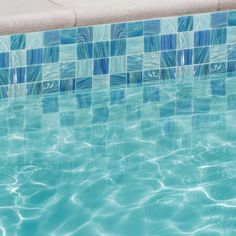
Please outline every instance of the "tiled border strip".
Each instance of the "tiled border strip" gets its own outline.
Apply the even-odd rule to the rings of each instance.
[[[62,93],[73,90],[93,89],[100,84],[112,87],[118,85],[138,84],[143,82],[157,80],[173,80],[188,77],[200,78],[211,77],[212,86],[222,86],[224,78],[236,75],[236,11],[227,11],[149,20],[84,27],[5,36],[0,36],[0,98],[6,98],[30,95],[48,94],[56,92]],[[222,89],[215,89],[215,95],[221,95]]]

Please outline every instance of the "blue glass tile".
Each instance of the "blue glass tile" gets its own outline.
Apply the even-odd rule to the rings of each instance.
[[[225,79],[219,79],[215,80],[211,80],[211,94],[214,96],[225,96],[226,94],[226,86]]]
[[[44,42],[44,46],[55,46],[59,45],[60,41],[60,37],[59,32],[61,31],[57,30],[55,31],[48,31],[44,32],[44,36],[43,34],[44,40],[43,40]]]
[[[76,30],[74,29],[64,29],[66,30],[61,30],[60,41],[61,44],[71,44],[76,43]]]
[[[20,34],[18,35],[12,35],[11,38],[11,50],[16,50],[25,49],[26,45],[26,35],[24,34]]]
[[[206,65],[195,65],[194,68],[194,77],[198,78],[205,77],[209,75],[210,67],[209,69],[209,64],[204,64]]]
[[[148,20],[144,21],[144,35],[146,36],[160,34],[160,20]]]
[[[230,61],[232,62],[228,62],[227,69],[227,77],[232,77],[236,76],[236,61]]]
[[[161,69],[160,72],[160,80],[172,80],[176,79],[176,68],[169,68],[167,69]]]
[[[177,59],[177,63],[179,66],[186,65],[190,65],[192,64],[193,56],[193,49],[185,49],[183,50],[179,50],[178,52]]]
[[[38,66],[29,66],[27,67],[26,80],[28,82],[32,82],[41,81],[42,79],[42,66],[40,65],[36,65]]]
[[[151,52],[160,51],[160,36],[156,35],[158,36],[149,36],[144,38],[144,51],[147,52]]]
[[[120,104],[124,102],[125,97],[125,93],[123,89],[118,89],[120,90],[111,90],[110,93],[110,104],[112,105],[116,104]]]
[[[43,63],[54,63],[59,61],[59,47],[46,47],[48,48],[44,48],[43,51]]]
[[[24,83],[26,80],[26,69],[24,67],[20,67],[18,68],[12,68],[10,71],[10,82],[13,84]]]
[[[81,44],[78,44],[77,47],[77,56],[78,60],[89,59],[91,59],[93,55],[93,44],[91,43],[85,43]]]
[[[169,35],[162,35],[161,38],[161,50],[169,50],[176,49],[177,39],[177,38],[176,34],[171,34]]]
[[[143,90],[143,101],[144,103],[151,102],[155,102],[160,100],[159,90],[158,87],[154,86],[152,87],[144,87]]]
[[[140,71],[142,70],[143,56],[144,55],[136,55],[132,56],[128,56],[127,59],[127,71]]]
[[[83,109],[81,108],[86,108],[91,107],[92,103],[92,98],[91,93],[82,93],[84,94],[80,94],[76,95],[77,105],[78,103],[78,108]]]
[[[127,84],[134,84],[141,85],[142,81],[142,73],[141,71],[139,72],[132,72],[127,74]]]
[[[109,60],[108,58],[104,58],[102,59],[98,59],[94,60],[94,63],[93,74],[96,75],[108,74],[109,72]]]
[[[228,14],[228,26],[236,26],[236,11],[229,11]]]
[[[42,92],[42,83],[29,83],[31,84],[27,84],[26,91],[27,89],[27,95],[40,95]]]
[[[0,85],[5,85],[9,84],[9,69],[0,69]]]
[[[208,113],[210,110],[211,99],[209,98],[195,98],[193,101],[193,113],[197,114],[200,113]]]
[[[210,64],[210,73],[211,77],[223,77],[224,75],[226,76],[227,69],[226,64],[225,62],[220,62],[218,63],[214,63]]]
[[[178,17],[178,31],[181,32],[188,31],[192,31],[193,29],[193,16],[181,16],[183,17]]]
[[[112,41],[114,39],[122,39],[126,38],[126,23],[119,23],[117,24],[112,24],[111,27],[111,37]]]
[[[47,94],[52,93],[59,92],[59,82],[58,80],[54,80],[52,81],[47,81],[43,82],[43,94]]]
[[[109,42],[96,42],[98,43],[94,43],[94,54],[93,52],[94,58],[100,58],[109,57]]]
[[[91,27],[84,27],[82,28],[78,28],[77,31],[77,43],[79,43],[92,42],[93,40],[93,28]]]
[[[192,100],[188,99],[184,99],[186,100],[177,100],[176,103],[176,113],[174,114],[179,115],[191,115],[192,113]]]
[[[58,98],[56,97],[43,97],[42,102],[43,113],[50,113],[57,112],[59,111],[59,107]]]
[[[220,12],[218,13],[212,13],[211,16],[211,27],[213,28],[226,27],[228,23],[227,14],[227,12]]]
[[[104,123],[108,121],[109,115],[109,108],[107,107],[99,107],[101,108],[97,108],[93,109],[93,114],[92,123]]]
[[[204,31],[200,31],[194,32],[194,46],[197,47],[202,46],[206,46],[210,45],[210,30],[206,30]]]
[[[76,76],[76,63],[74,62],[67,62],[65,63],[61,63],[60,66],[60,79],[73,78],[77,77]]]
[[[160,78],[160,71],[158,70],[145,70],[147,71],[143,71],[143,82],[151,82],[157,80],[161,79]]]
[[[7,86],[1,86],[0,89],[0,99],[3,99],[8,98],[8,91],[9,93],[8,88]]]
[[[127,36],[130,37],[135,37],[142,36],[143,34],[143,23],[142,21],[140,22],[135,22],[127,23]]]
[[[200,48],[195,48],[194,51],[194,64],[197,64],[208,63],[210,59],[210,52],[209,47],[202,47]]]
[[[169,51],[161,52],[161,58],[160,63],[161,61],[161,65],[162,69],[164,67],[175,67],[176,65],[176,52],[175,50],[173,51]]]
[[[113,56],[121,56],[126,54],[126,40],[113,40],[115,41],[111,41],[110,50],[111,50],[110,55]]]
[[[122,73],[120,74],[111,75],[110,78],[110,87],[115,86],[126,86],[127,82],[127,74],[125,73]]]
[[[60,113],[60,126],[69,127],[70,127],[74,126],[75,122],[75,117],[74,112],[70,111],[68,112],[64,112]]]
[[[0,53],[0,68],[5,68],[9,67],[9,53]]]
[[[92,78],[90,77],[82,77],[84,78],[80,78],[76,79],[76,90],[91,89],[92,87]]]
[[[227,100],[228,110],[236,110],[236,94],[232,94],[227,96]]]
[[[136,105],[130,104],[131,105],[127,105],[126,110],[126,115],[127,113],[126,119],[129,121],[139,120],[141,117],[141,109],[140,105]]]
[[[231,44],[233,45],[228,45],[228,60],[236,60],[236,44]]]
[[[176,106],[175,102],[167,102],[160,106],[160,116],[161,118],[166,117],[170,117],[175,115],[175,106]]]
[[[33,49],[31,50],[27,50],[27,65],[42,64],[43,58],[42,53],[43,55],[43,50],[41,49]]]
[[[64,80],[60,80],[60,92],[63,93],[69,91],[74,91],[75,89],[75,79],[68,79]]]
[[[225,28],[221,28],[219,29],[215,29],[211,30],[211,45],[217,45],[226,44],[227,38],[227,29]]]

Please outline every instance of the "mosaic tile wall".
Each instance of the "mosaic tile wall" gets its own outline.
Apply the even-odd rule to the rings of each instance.
[[[236,11],[227,11],[211,13],[141,21],[94,26],[14,35],[0,36],[0,97],[4,98],[30,95],[47,94],[55,92],[63,93],[67,91],[75,90],[92,89],[105,86],[110,87],[121,85],[138,84],[149,81],[176,80],[183,78],[193,78],[199,79],[207,77],[211,78],[212,95],[225,95],[225,79],[236,75]]]

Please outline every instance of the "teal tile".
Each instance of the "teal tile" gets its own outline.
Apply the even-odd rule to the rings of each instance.
[[[60,57],[60,61],[72,61],[77,59],[77,46],[76,44],[72,44],[70,45],[61,45],[60,48],[60,54],[59,52]]]
[[[53,63],[51,64],[43,64],[42,66],[43,76],[43,80],[59,80],[60,76],[60,68],[59,63]]]
[[[177,47],[180,49],[188,48],[192,48],[194,44],[194,33],[190,31],[191,32],[182,32],[178,33],[177,43]]]
[[[143,70],[148,70],[159,69],[160,67],[160,53],[158,52],[154,53],[152,53],[144,54],[143,59]]]
[[[106,92],[108,92],[108,89],[110,85],[110,82],[109,75],[100,75],[96,76],[93,76],[92,82],[92,86],[93,90],[98,90],[100,91],[105,89]]]
[[[94,26],[93,31],[93,37],[94,41],[105,41],[110,40],[110,25],[97,25],[99,26]]]
[[[122,73],[127,71],[127,60],[126,56],[122,56],[120,57],[114,57],[110,58],[110,74],[115,74]]]
[[[228,43],[236,43],[236,27],[228,27]]]
[[[35,48],[42,48],[44,46],[43,43],[43,32],[33,32],[35,33],[30,33],[26,34],[26,48],[30,49]]]
[[[13,86],[13,84],[9,86],[9,97],[22,97],[26,96],[26,84],[14,84]]]
[[[77,77],[83,77],[92,76],[93,72],[93,60],[81,60],[77,62]]]
[[[10,66],[13,67],[24,67],[26,64],[26,51],[24,50],[18,50],[16,51],[11,51],[10,56]]]
[[[236,94],[236,80],[233,76],[232,78],[227,78],[226,86],[226,90],[227,92],[225,93],[230,94]]]
[[[0,36],[0,52],[6,52],[10,50],[10,36]]]
[[[177,69],[177,78],[180,80],[186,80],[191,81],[193,77],[193,71],[194,67],[191,65],[189,66],[178,66]]]
[[[194,15],[194,23],[193,27],[194,31],[204,30],[205,29],[209,29],[211,26],[211,15],[209,14],[197,14],[199,15]]]
[[[165,18],[161,19],[161,29],[160,33],[163,34],[167,34],[174,33],[178,32],[178,18],[176,17],[172,17],[174,18]]]
[[[136,37],[132,38],[128,38],[127,41],[127,54],[139,54],[144,52],[144,38],[142,37]]]
[[[210,47],[210,61],[213,62],[223,62],[227,60],[227,46],[225,45],[217,45],[219,46],[214,46]]]

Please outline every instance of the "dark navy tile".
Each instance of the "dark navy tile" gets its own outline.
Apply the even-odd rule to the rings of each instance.
[[[143,34],[143,22],[141,21],[139,22],[135,22],[127,23],[127,30],[126,28],[127,32],[127,36],[130,37],[135,37],[142,36]]]
[[[110,87],[117,86],[126,86],[127,82],[127,74],[125,73],[122,73],[120,74],[111,75],[110,78]]]
[[[231,44],[233,45],[228,45],[228,60],[236,60],[236,44]]]
[[[66,30],[61,30],[60,41],[61,44],[71,44],[76,43],[76,30],[74,29],[64,29]]]
[[[160,72],[160,80],[175,80],[176,78],[176,68],[169,68],[167,69],[161,69]]]
[[[26,80],[26,71],[25,67],[20,67],[18,68],[12,68],[10,71],[10,82],[13,84],[24,83]]]
[[[141,71],[142,69],[143,59],[143,55],[134,55],[132,56],[128,56],[127,59],[127,71]]]
[[[117,40],[111,41],[110,50],[111,50],[110,53],[111,56],[118,56],[125,55],[126,53],[126,40],[122,39],[124,40]]]
[[[128,85],[131,84],[141,85],[142,83],[142,73],[141,71],[139,72],[132,72],[127,74],[127,83]]]
[[[93,40],[93,27],[85,27],[81,28],[78,28],[77,31],[77,43],[79,43],[92,42]]]
[[[210,51],[209,47],[202,47],[200,48],[195,48],[194,51],[194,64],[197,64],[208,63],[210,59]]]
[[[180,16],[182,17],[178,17],[178,32],[191,31],[193,30],[193,16]]]
[[[236,11],[229,11],[228,14],[228,26],[236,26]]]
[[[33,49],[31,50],[27,50],[27,65],[42,64],[43,58],[43,50],[41,49]]]
[[[212,96],[225,96],[226,94],[226,83],[225,79],[219,79],[215,80],[211,80],[211,92]]]
[[[91,89],[92,87],[92,78],[90,77],[84,77],[76,79],[76,90]]]
[[[99,108],[94,108],[92,112],[93,112],[92,124],[93,123],[104,123],[108,121],[109,117],[109,108],[107,107],[101,107]]]
[[[210,30],[203,30],[205,31],[200,31],[194,32],[194,46],[197,47],[202,46],[206,46],[210,45]]]
[[[82,109],[83,108],[87,108],[91,107],[92,103],[92,98],[91,93],[84,93],[76,95],[77,105],[78,103],[78,108]]]
[[[143,101],[144,103],[151,102],[156,102],[160,100],[159,90],[157,86],[154,86],[150,87],[144,87],[143,90]]]
[[[117,39],[122,39],[126,38],[126,23],[119,23],[117,24],[112,24],[111,27],[111,38],[112,40]]]
[[[226,44],[227,40],[227,29],[225,28],[221,28],[219,29],[215,29],[211,30],[211,45],[217,45]]]
[[[144,35],[146,36],[160,34],[160,20],[148,20],[144,21]]]
[[[169,51],[161,52],[161,54],[160,61],[162,69],[164,67],[175,67],[176,65],[176,52],[175,50],[173,51]]]
[[[0,85],[8,85],[9,83],[9,69],[0,69]]]
[[[9,53],[7,52],[5,53],[0,53],[0,68],[5,68],[9,67]]]
[[[156,35],[158,36],[149,36],[144,38],[144,51],[147,52],[153,52],[160,51],[161,46],[160,43],[160,36]]]
[[[227,102],[228,110],[236,110],[236,94],[231,94],[227,96]]]
[[[232,77],[236,76],[236,61],[230,61],[232,62],[228,62],[227,69],[227,77]]]
[[[58,98],[56,97],[43,97],[42,102],[43,113],[51,113],[58,112],[59,110],[59,105]]]
[[[48,31],[44,32],[44,46],[58,46],[60,42],[60,36],[59,32],[61,31],[58,30],[54,30],[56,31]]]
[[[176,103],[176,113],[174,114],[179,115],[191,115],[192,113],[192,100],[188,99],[184,99],[186,100],[177,100]]]
[[[11,38],[11,50],[16,50],[25,49],[26,45],[26,34],[21,34],[17,35],[12,35]]]
[[[151,82],[156,81],[160,79],[160,71],[158,70],[145,70],[147,71],[143,71],[143,82]]]
[[[161,50],[171,50],[176,49],[177,38],[176,34],[171,34],[167,35],[162,35],[161,38]]]
[[[124,103],[125,99],[124,101],[125,97],[125,93],[123,89],[118,89],[120,90],[111,90],[110,93],[110,103],[111,105]]]
[[[40,82],[38,83],[30,83],[26,85],[26,89],[28,97],[30,95],[38,95],[42,94],[42,83]]]
[[[104,58],[100,59],[95,59],[94,62],[93,74],[96,75],[108,74],[109,72],[109,58]]]
[[[227,12],[218,12],[216,13],[212,13],[211,16],[211,27],[213,28],[226,27],[228,23],[227,14]]]
[[[60,80],[60,92],[62,93],[70,91],[74,91],[75,89],[75,79],[68,79],[64,80]]]
[[[78,44],[77,47],[77,56],[78,60],[89,59],[91,59],[93,56],[93,44],[91,43],[85,43],[81,44]]]
[[[43,82],[43,94],[47,94],[52,93],[59,92],[59,81],[57,80],[53,80],[51,81],[47,81]]]
[[[193,61],[193,49],[186,49],[182,50],[179,50],[178,52],[177,59],[177,63],[179,66],[186,65],[191,65]]]
[[[202,65],[195,65],[194,68],[194,76],[195,78],[208,77],[209,75],[209,73],[210,69],[209,64],[206,64]]]
[[[98,42],[94,43],[94,50],[93,54],[94,58],[100,58],[109,57],[109,42]]]
[[[26,80],[28,82],[32,82],[41,81],[42,79],[42,67],[41,65],[38,65],[34,66],[29,66],[27,67]]]
[[[46,47],[48,48],[44,48],[43,51],[43,63],[54,63],[59,62],[59,47]]]
[[[141,117],[141,109],[140,105],[129,104],[131,105],[127,105],[126,110],[126,118],[128,121],[132,121],[139,120]]]
[[[73,78],[75,78],[76,74],[76,63],[74,62],[64,62],[66,63],[61,63],[60,66],[60,79]]]

